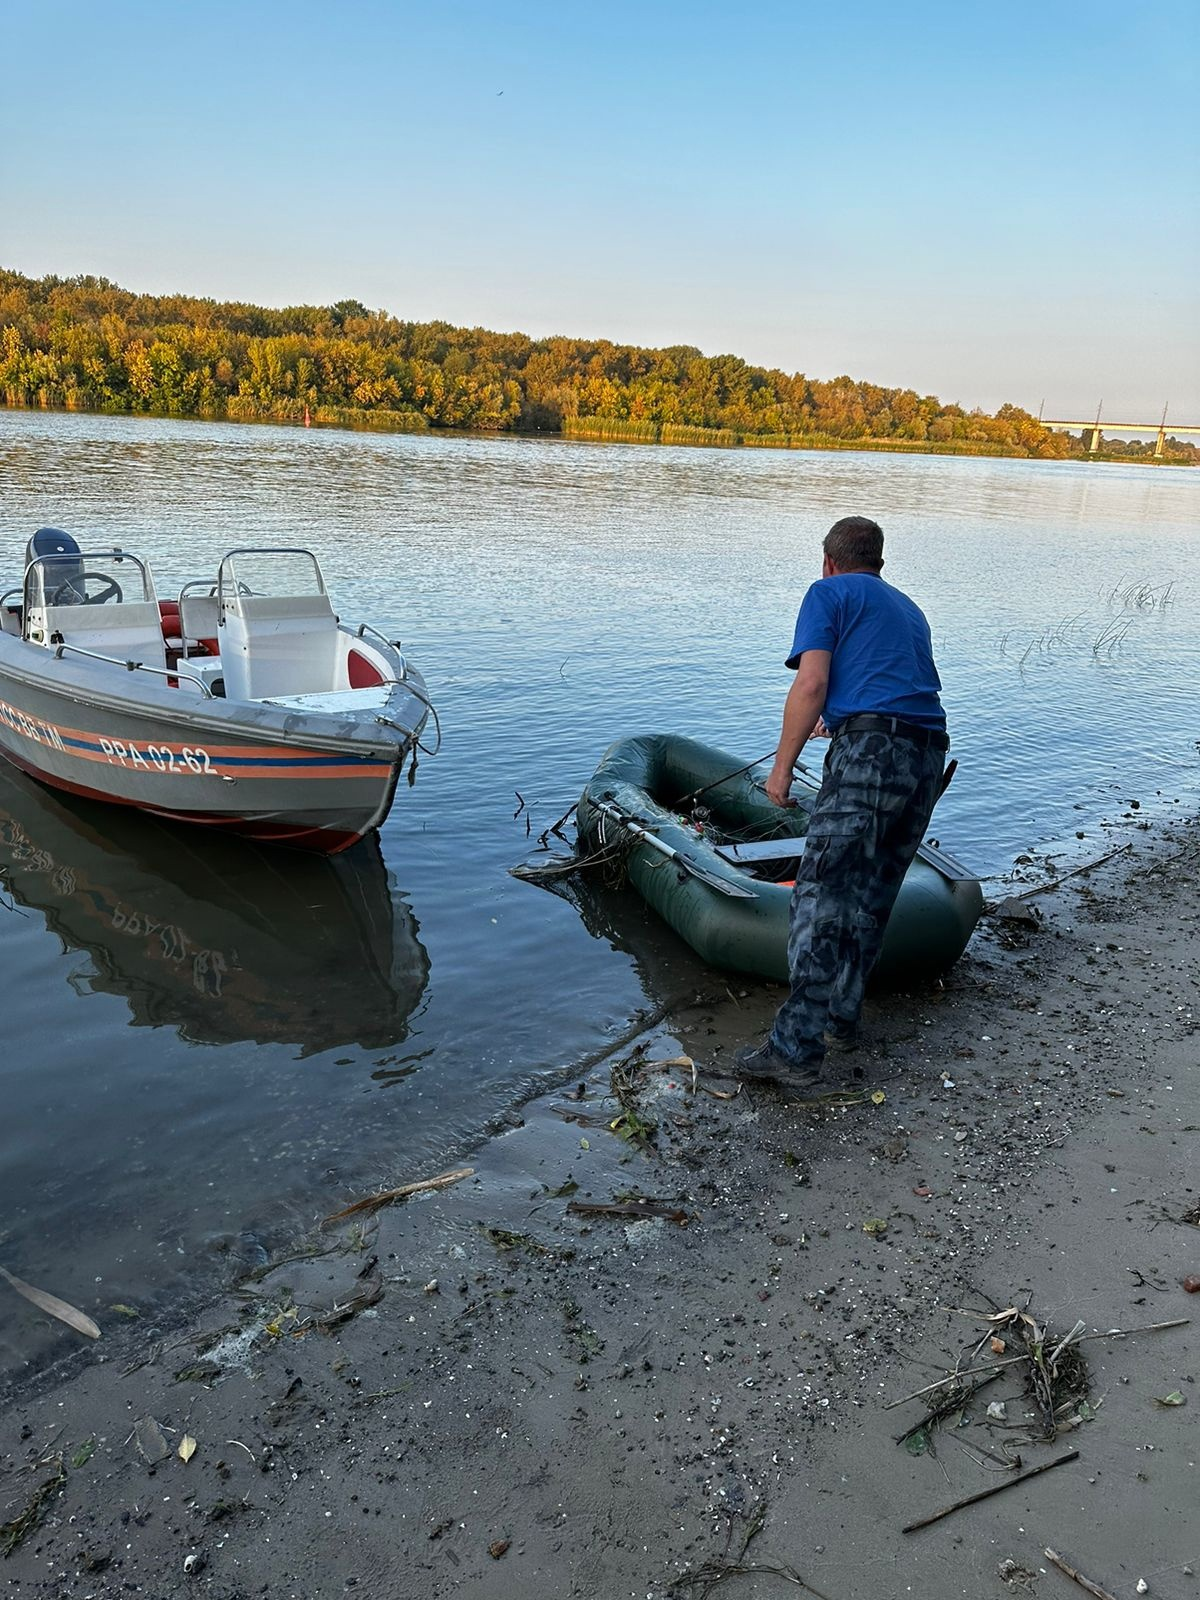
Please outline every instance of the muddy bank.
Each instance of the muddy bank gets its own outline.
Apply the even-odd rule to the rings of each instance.
[[[1200,1348],[1195,1325],[1082,1345],[1088,1369],[1052,1443],[1016,1377],[1004,1374],[911,1452],[893,1438],[921,1418],[922,1402],[884,1406],[939,1379],[988,1329],[981,1316],[1017,1305],[1061,1336],[1172,1321],[1199,1309],[1181,1280],[1200,1271],[1198,1144],[1197,994],[1200,828],[1193,822],[1145,836],[1129,855],[1044,897],[1038,924],[993,923],[941,989],[871,1002],[861,1085],[842,1103],[790,1107],[768,1089],[723,1098],[722,1061],[770,1018],[773,991],[739,985],[694,996],[471,1154],[472,1178],[327,1229],[309,1247],[326,1253],[280,1263],[162,1340],[114,1328],[9,1401],[1,1427],[0,1521],[13,1548],[0,1569],[8,1593],[33,1597],[195,1594],[242,1597],[627,1596],[738,1594],[818,1593],[830,1600],[1083,1593],[1042,1556],[1047,1545],[1114,1595],[1195,1596],[1200,1537],[1194,1415]],[[1079,1457],[912,1534],[902,1527],[958,1499],[1074,1449]],[[588,1214],[580,1205],[626,1203],[649,1196],[663,1215]]]

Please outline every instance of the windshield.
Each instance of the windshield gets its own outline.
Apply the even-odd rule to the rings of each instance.
[[[95,605],[150,601],[156,599],[148,568],[137,558],[118,551],[96,552],[53,554],[31,561],[26,573],[25,602],[27,607]]]
[[[220,569],[220,584],[222,596],[227,599],[235,595],[252,595],[258,597],[290,598],[325,594],[325,588],[319,565],[314,555],[305,549],[245,549],[232,551],[223,558]]]

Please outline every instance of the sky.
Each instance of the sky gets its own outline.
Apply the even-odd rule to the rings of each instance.
[[[1162,0],[1151,9],[1099,0],[813,3],[630,2],[361,0],[341,7],[262,0],[155,3],[8,0],[3,29],[4,138],[0,144],[0,264],[32,275],[96,273],[137,291],[176,291],[274,305],[357,300],[405,318],[661,346],[683,344],[821,378],[844,374],[990,410],[1007,400],[1048,417],[1156,420],[1166,402],[1175,421],[1200,424],[1200,222],[1196,180],[1200,119],[1195,0]]]

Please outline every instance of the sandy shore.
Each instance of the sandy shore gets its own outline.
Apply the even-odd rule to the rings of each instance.
[[[153,1340],[134,1322],[87,1346],[63,1328],[64,1360],[9,1399],[0,1428],[3,1593],[33,1597],[210,1595],[214,1600],[566,1596],[611,1600],[720,1595],[812,1594],[835,1600],[1084,1594],[1043,1556],[1048,1545],[1114,1596],[1194,1597],[1200,1571],[1199,1324],[1085,1344],[1088,1400],[1064,1411],[1062,1435],[1050,1442],[1011,1370],[911,1451],[893,1438],[921,1418],[923,1401],[885,1405],[938,1380],[985,1333],[988,1307],[1021,1307],[1056,1333],[1129,1329],[1200,1313],[1181,1280],[1200,1271],[1200,1117],[1197,971],[1199,824],[1143,833],[1128,855],[1032,900],[1044,913],[1037,927],[990,921],[943,989],[871,1001],[861,1091],[847,1105],[789,1106],[768,1089],[723,1098],[722,1061],[769,1020],[774,991],[742,984],[687,998],[564,1090],[532,1103],[465,1160],[473,1178],[323,1231],[312,1246],[328,1253],[282,1263],[211,1307],[201,1323]],[[1077,1458],[909,1535],[904,1525],[1014,1474],[1076,1450]],[[687,1219],[575,1215],[569,1206],[646,1195]]]

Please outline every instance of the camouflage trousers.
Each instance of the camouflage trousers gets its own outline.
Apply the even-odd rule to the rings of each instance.
[[[825,1053],[824,1035],[851,1036],[859,1019],[866,981],[880,951],[886,925],[905,873],[928,827],[943,775],[945,751],[888,733],[848,732],[834,735],[825,761],[822,785],[813,809],[791,901],[788,951],[791,992],[775,1018],[770,1040],[775,1050],[803,1069],[821,1064]]]

